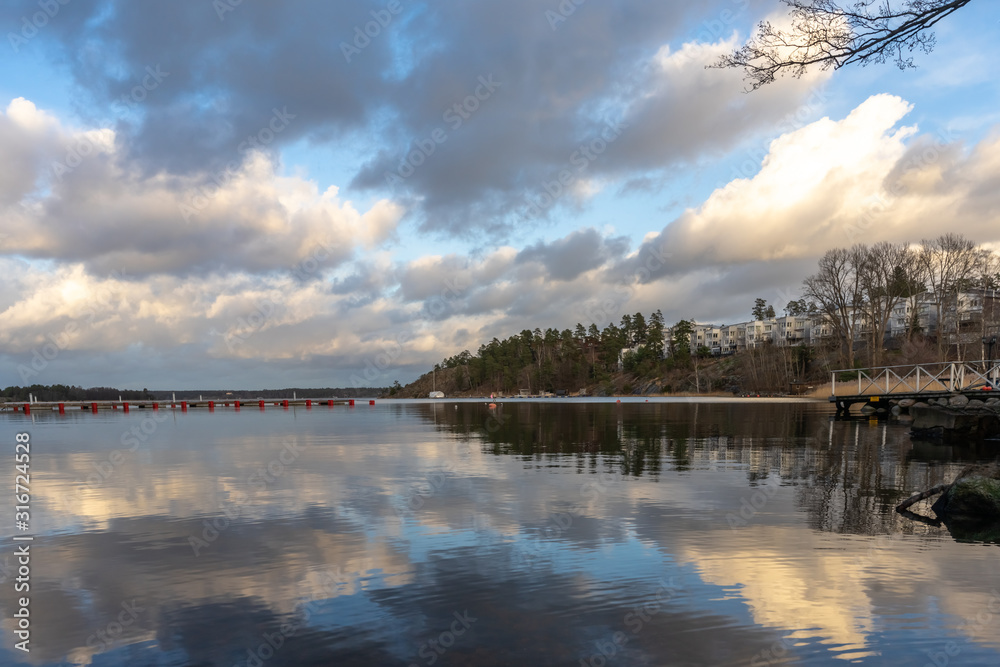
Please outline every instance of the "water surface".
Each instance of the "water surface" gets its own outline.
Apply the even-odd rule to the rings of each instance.
[[[0,440],[9,443],[8,488],[12,485],[14,433],[32,434],[32,652],[13,650],[13,509],[3,516],[3,665],[682,665],[999,664],[1000,660],[1000,580],[997,545],[899,516],[891,509],[902,496],[952,478],[967,462],[997,458],[991,447],[948,448],[911,441],[904,426],[866,421],[833,421],[827,405],[811,403],[509,402],[492,411],[481,402],[380,402],[375,406],[163,412],[0,415]]]

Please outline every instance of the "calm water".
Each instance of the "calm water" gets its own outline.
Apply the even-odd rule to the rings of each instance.
[[[158,423],[151,412],[1,415],[0,441],[7,443],[4,489],[12,487],[14,433],[28,430],[32,441],[31,655],[13,649],[13,508],[3,515],[2,664],[151,665],[774,665],[783,664],[1000,665],[1000,552],[995,544],[957,540],[947,529],[904,519],[891,510],[898,497],[952,478],[967,461],[993,459],[995,453],[911,443],[904,426],[831,420],[827,405],[800,403],[507,403],[494,413],[480,403],[382,402],[374,407],[163,413]]]

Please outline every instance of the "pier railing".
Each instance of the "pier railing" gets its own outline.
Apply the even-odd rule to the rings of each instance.
[[[831,376],[832,395],[837,396],[837,376],[843,373],[857,373],[857,395],[902,393],[957,392],[986,388],[1000,390],[1000,365],[997,361],[981,360],[961,362],[942,362],[832,371]],[[841,389],[845,389],[845,382],[840,382]],[[851,385],[847,391],[855,389]]]

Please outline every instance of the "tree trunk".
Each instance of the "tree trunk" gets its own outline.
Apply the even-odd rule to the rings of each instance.
[[[926,498],[945,492],[952,484],[940,484],[920,493],[914,495],[905,500],[896,507],[896,511],[901,511]]]

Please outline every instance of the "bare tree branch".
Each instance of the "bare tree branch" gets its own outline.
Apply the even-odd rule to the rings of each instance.
[[[836,0],[782,0],[789,6],[792,25],[789,31],[780,30],[767,22],[761,22],[755,35],[743,46],[731,54],[722,56],[711,68],[744,68],[750,89],[755,90],[774,81],[777,76],[788,75],[798,78],[811,66],[837,69],[850,63],[871,64],[892,61],[901,69],[914,67],[911,53],[918,50],[928,54],[935,45],[934,33],[927,31],[939,21],[968,4],[971,0],[859,0],[843,8]]]

